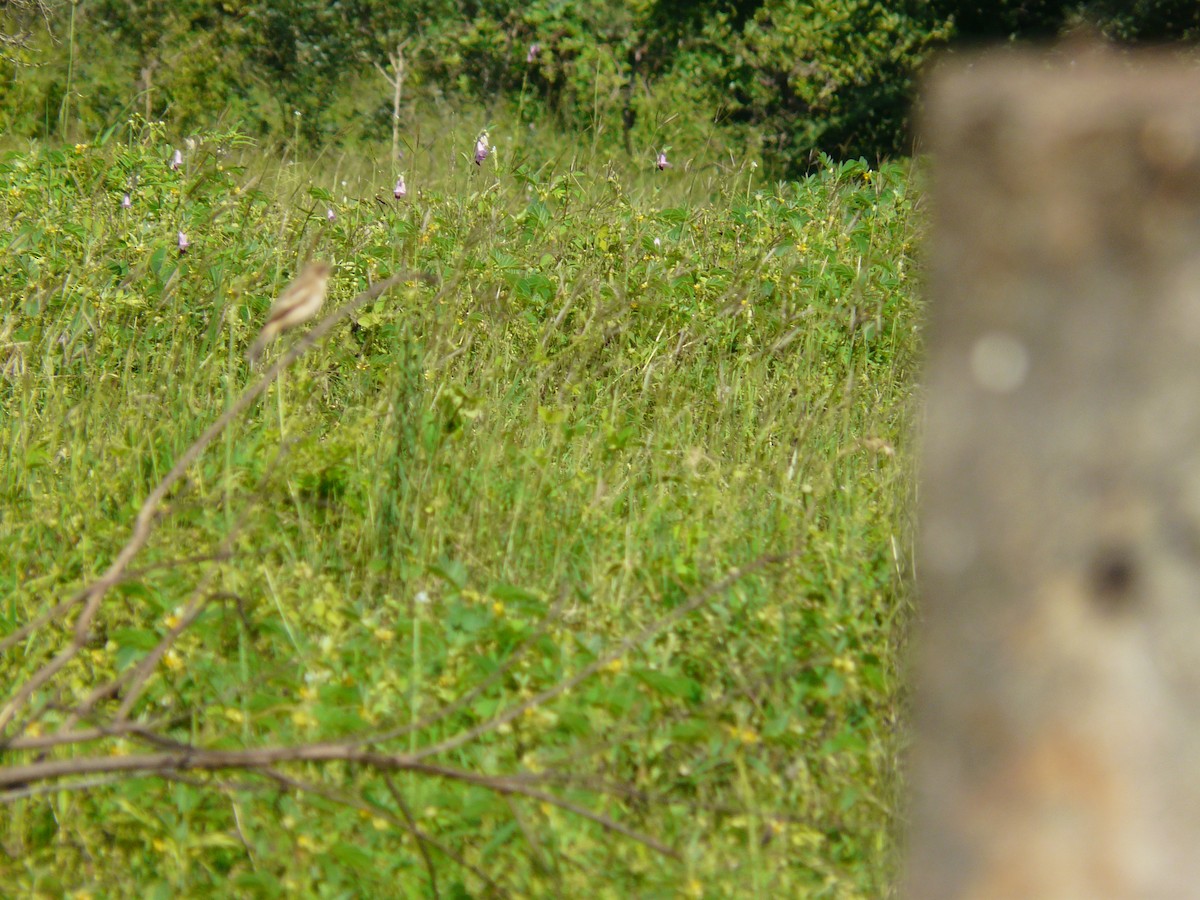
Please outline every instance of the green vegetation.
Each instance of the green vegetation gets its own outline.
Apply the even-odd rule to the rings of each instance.
[[[570,2],[229,0],[0,1],[0,287],[0,803],[0,892],[34,896],[233,896],[879,897],[894,894],[903,730],[903,648],[911,601],[912,467],[920,311],[911,274],[922,216],[903,155],[915,74],[930,55],[963,39],[1049,37],[1088,21],[1113,40],[1154,41],[1200,35],[1195,3],[1037,2]],[[333,264],[326,319],[284,336],[252,370],[244,358],[272,303],[310,257]],[[484,129],[495,149],[478,167],[471,157]]]
[[[1192,0],[889,0],[645,0],[592,3],[540,0],[517,4],[501,0],[227,0],[218,4],[202,0],[8,0],[0,12],[0,132],[86,141],[136,111],[148,119],[168,119],[180,132],[207,128],[218,119],[275,144],[301,137],[311,148],[350,147],[385,139],[392,127],[394,94],[380,73],[400,47],[404,78],[399,114],[407,130],[430,117],[483,109],[492,120],[588,132],[590,141],[622,147],[630,157],[649,157],[666,143],[683,159],[759,159],[771,178],[797,177],[819,168],[819,154],[876,161],[906,154],[912,145],[909,114],[919,70],[936,53],[977,40],[1048,39],[1087,22],[1115,41],[1153,42],[1200,37],[1200,6]]]
[[[99,576],[129,539],[136,511],[188,446],[259,377],[242,357],[271,303],[308,255],[334,263],[327,311],[394,271],[429,271],[438,282],[398,285],[336,326],[222,433],[170,491],[128,576],[109,591],[80,651],[17,711],[0,764],[101,760],[189,747],[232,751],[366,737],[364,747],[426,766],[305,761],[230,770],[82,775],[7,785],[0,873],[6,891],[39,896],[487,896],[492,889],[517,896],[882,897],[892,890],[902,695],[898,671],[907,611],[913,386],[920,318],[910,273],[919,217],[905,166],[830,162],[800,182],[763,185],[749,165],[633,169],[514,127],[490,130],[497,152],[478,168],[469,160],[477,131],[458,124],[406,147],[408,198],[392,200],[393,170],[369,170],[346,155],[280,164],[232,132],[198,134],[176,171],[161,128],[136,122],[86,144],[9,151],[0,162],[0,274],[7,298],[0,321],[0,642]],[[75,608],[29,630],[0,656],[6,703],[71,640]],[[94,726],[124,733],[45,746],[57,732]],[[267,353],[268,364],[303,338],[293,332]],[[125,673],[122,691],[87,696]]]

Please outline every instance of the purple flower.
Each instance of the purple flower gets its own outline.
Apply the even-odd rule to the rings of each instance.
[[[170,166],[171,170],[178,170],[183,165],[183,157],[182,153],[178,148],[174,152]]]
[[[131,208],[132,204],[131,197],[129,193],[125,193],[121,201],[120,205],[122,209],[127,210]]]
[[[397,200],[403,199],[407,194],[407,189],[404,177],[403,175],[399,176],[393,191],[394,198]]]
[[[483,161],[488,157],[490,150],[487,133],[483,132],[477,140],[475,147],[474,159],[476,166],[481,166]]]
[[[540,43],[535,42],[529,46],[526,59],[526,64],[534,64],[541,51]]]
[[[181,254],[187,252],[191,245],[185,232],[179,230],[178,235],[178,249]]]
[[[657,170],[664,170],[671,165],[668,161],[667,156],[665,151],[661,151],[657,154],[656,163]]]
[[[336,215],[335,211],[331,208],[327,208],[326,214],[326,218],[329,223],[333,223],[336,219]]]

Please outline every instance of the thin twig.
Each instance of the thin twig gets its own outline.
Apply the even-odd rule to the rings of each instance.
[[[666,614],[620,642],[615,648],[597,659],[574,675],[546,689],[523,702],[466,731],[438,743],[421,748],[414,755],[414,759],[422,759],[456,749],[518,718],[528,710],[541,706],[547,701],[570,690],[647,640],[674,622],[696,610],[714,596],[719,594],[750,574],[793,557],[798,551],[784,555],[762,555],[744,567],[735,570],[723,579],[698,593]]]
[[[284,774],[272,768],[263,771],[263,774],[280,784],[295,790],[314,794],[347,806],[376,814],[385,818],[400,827],[404,827],[404,822],[389,809],[356,796],[347,794],[325,785],[310,782]],[[470,872],[486,884],[493,895],[506,895],[505,889],[485,872],[465,859],[460,855],[426,832],[418,828],[418,833],[427,844],[440,852],[453,862]]]
[[[77,594],[57,604],[0,640],[0,653],[4,653],[17,643],[43,626],[49,621],[58,617],[74,606],[79,604],[86,596],[86,588],[80,590]],[[219,553],[201,554],[176,559],[150,563],[140,569],[131,569],[123,573],[115,583],[122,583],[139,580],[154,572],[208,562],[226,561],[230,555]]]
[[[83,775],[124,773],[128,775],[163,775],[189,771],[214,771],[230,769],[265,770],[284,762],[348,762],[361,764],[379,770],[413,771],[460,783],[477,785],[501,794],[517,794],[554,805],[640,843],[665,856],[678,859],[678,852],[652,837],[601,814],[550,793],[532,788],[514,779],[491,776],[424,762],[412,754],[382,754],[340,744],[319,743],[307,745],[267,747],[247,750],[204,750],[49,760],[0,768],[0,788],[11,786],[22,789],[33,783]],[[9,799],[6,793],[0,795],[0,800]]]
[[[441,776],[449,780],[478,785],[504,795],[516,794],[551,804],[595,823],[607,830],[617,833],[636,841],[671,859],[681,859],[678,852],[650,836],[622,824],[609,817],[550,793],[532,788],[515,779],[491,776],[419,762],[414,760],[410,767],[414,771]]]
[[[427,837],[419,827],[402,795],[395,785],[389,774],[382,772],[382,779],[396,803],[405,821],[407,829],[413,836],[423,860],[429,877],[431,893],[436,900],[440,898],[435,867],[426,846]]]
[[[3,749],[11,751],[48,749],[59,746],[81,744],[112,737],[135,737],[153,740],[159,738],[152,730],[161,726],[169,726],[187,716],[173,720],[161,719],[151,722],[122,722],[71,731],[63,731],[42,735],[25,735],[15,738],[3,745]]]
[[[218,436],[259,397],[282,372],[351,313],[397,284],[417,278],[433,279],[422,273],[403,272],[373,285],[318,323],[266,371],[263,376],[232,403],[228,409],[185,450],[168,473],[144,501],[134,521],[133,534],[103,575],[84,590],[85,606],[76,622],[72,642],[23,684],[0,711],[0,736],[5,731],[16,715],[34,693],[68,664],[85,645],[90,628],[109,589],[117,583],[133,559],[148,541],[162,502],[170,489]]]

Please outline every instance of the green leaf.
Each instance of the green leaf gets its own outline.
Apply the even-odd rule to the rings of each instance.
[[[633,669],[630,674],[635,678],[658,693],[693,702],[698,701],[702,695],[701,686],[695,681],[685,676],[670,675],[659,671],[647,669]]]
[[[110,635],[111,639],[121,648],[130,648],[140,650],[149,650],[154,648],[160,640],[160,635],[151,630],[134,628],[115,629]]]
[[[359,846],[343,841],[338,841],[328,851],[331,856],[345,864],[353,871],[360,871],[364,872],[372,870],[376,861],[373,855]]]
[[[507,583],[499,583],[489,588],[488,594],[495,599],[525,609],[531,606],[544,610],[545,603],[541,596],[531,591]]]
[[[465,565],[456,560],[443,560],[437,563],[430,565],[428,569],[429,573],[441,578],[450,584],[458,591],[463,590],[468,582],[468,573]]]
[[[316,706],[313,711],[313,715],[324,730],[340,733],[346,733],[360,730],[365,728],[366,724],[355,708],[349,708],[341,706],[330,706],[321,704]]]
[[[703,742],[713,736],[713,729],[705,722],[698,720],[688,720],[672,726],[668,733],[672,740],[685,743]]]

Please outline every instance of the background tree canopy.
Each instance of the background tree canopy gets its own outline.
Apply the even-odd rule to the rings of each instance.
[[[904,155],[910,147],[908,120],[916,72],[934,52],[965,42],[1048,39],[1085,22],[1115,41],[1152,43],[1200,37],[1200,6],[1190,0],[998,0],[891,0],[645,0],[599,3],[542,0],[521,4],[491,0],[420,0],[402,5],[382,0],[228,0],[218,3],[184,0],[9,0],[0,3],[0,31],[6,50],[0,78],[0,127],[11,134],[56,134],[65,101],[85,132],[95,132],[135,111],[187,130],[223,117],[260,136],[342,142],[379,139],[390,129],[390,91],[374,69],[402,42],[406,60],[405,109],[410,121],[433,104],[477,108],[487,121],[515,115],[609,137],[632,153],[669,143],[684,152],[707,145],[735,155],[756,154],[773,175],[803,172],[820,150],[838,158]]]

